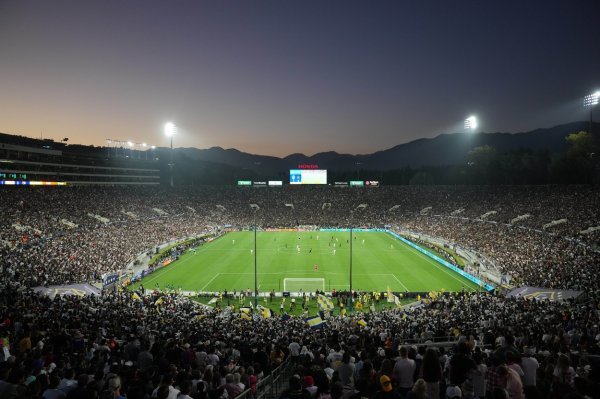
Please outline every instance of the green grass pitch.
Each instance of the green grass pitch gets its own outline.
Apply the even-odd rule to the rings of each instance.
[[[349,289],[350,232],[259,232],[257,234],[256,252],[257,264],[257,284],[260,292],[291,290],[313,291],[324,284],[325,291]],[[352,288],[361,291],[386,291],[388,286],[395,292],[411,292],[477,290],[478,286],[385,232],[355,232],[352,246]],[[163,288],[171,286],[187,291],[239,291],[254,288],[254,233],[245,231],[229,233],[198,248],[196,252],[188,251],[177,261],[144,278],[141,282],[146,289]],[[304,283],[292,280],[284,287],[285,278],[316,279],[315,281],[308,280]],[[140,286],[138,281],[132,288]]]

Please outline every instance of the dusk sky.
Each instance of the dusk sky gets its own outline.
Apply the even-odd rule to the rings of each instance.
[[[246,152],[282,156],[299,151],[308,155],[331,150],[348,153],[369,153],[420,138],[461,131],[463,118],[476,113],[483,132],[518,132],[590,118],[583,106],[583,96],[600,88],[600,1],[523,1],[351,1],[204,1],[60,0],[54,1],[0,0],[0,132],[57,139],[68,137],[70,143],[104,145],[106,138],[169,146],[162,127],[169,120],[179,126],[174,147],[234,147]],[[600,106],[595,119],[600,121]]]

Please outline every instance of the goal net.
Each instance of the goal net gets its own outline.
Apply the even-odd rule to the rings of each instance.
[[[284,291],[294,292],[305,291],[303,292],[325,291],[325,278],[283,278],[283,287]]]

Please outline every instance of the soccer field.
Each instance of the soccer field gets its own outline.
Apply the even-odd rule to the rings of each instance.
[[[256,253],[254,253],[254,232],[230,232],[198,248],[196,252],[188,251],[177,261],[147,276],[141,281],[146,289],[173,287],[188,291],[239,291],[254,288],[254,256],[257,261],[257,284],[260,292],[281,291],[347,290],[350,286],[350,232],[257,232]],[[352,289],[362,291],[386,291],[388,286],[394,292],[410,292],[477,290],[477,285],[385,232],[354,232],[352,246]],[[131,286],[137,289],[139,282]]]

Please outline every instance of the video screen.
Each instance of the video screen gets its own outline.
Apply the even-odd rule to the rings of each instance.
[[[327,184],[327,170],[321,169],[291,169],[290,172],[290,184],[296,185],[313,184]]]

